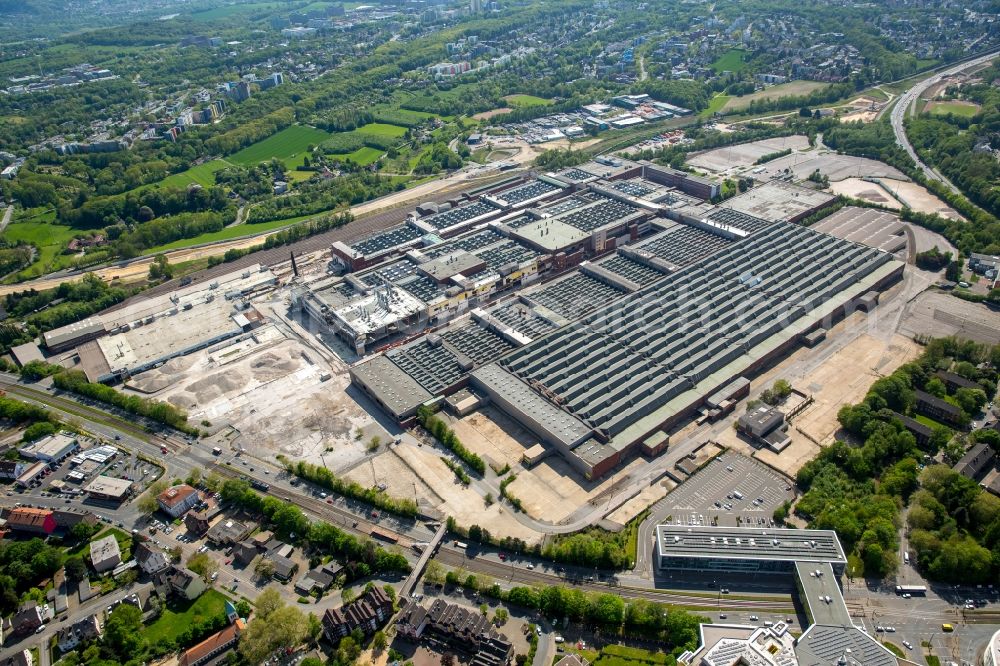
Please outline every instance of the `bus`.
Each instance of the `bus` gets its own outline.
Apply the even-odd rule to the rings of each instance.
[[[918,585],[897,585],[895,589],[897,594],[924,595],[926,594],[926,586]]]
[[[951,624],[947,623],[944,623],[941,625],[942,631],[947,632],[953,632],[954,628]]]

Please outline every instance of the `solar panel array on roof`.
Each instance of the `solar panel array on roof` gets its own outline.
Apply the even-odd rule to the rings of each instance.
[[[494,332],[486,329],[474,321],[460,328],[443,333],[442,337],[445,341],[470,359],[478,366],[492,361],[515,348],[513,344]]]
[[[496,198],[514,206],[523,202],[555,191],[561,188],[539,179],[525,184],[502,192],[496,195]]]
[[[571,212],[560,218],[560,221],[584,232],[590,232],[600,227],[614,222],[638,211],[635,207],[617,200],[606,199],[596,205]]]
[[[680,226],[672,230],[654,237],[647,242],[638,243],[635,247],[647,251],[664,260],[679,266],[684,266],[716,252],[730,245],[733,241],[726,238],[694,227]]]
[[[594,175],[579,169],[569,168],[558,173],[558,177],[568,180],[576,182],[594,178]]]
[[[665,277],[666,273],[623,255],[616,255],[606,260],[600,261],[597,265],[643,287]]]
[[[502,323],[514,330],[532,339],[537,338],[557,328],[557,325],[539,316],[528,306],[518,301],[512,301],[489,311],[489,314]]]
[[[554,282],[528,296],[531,301],[543,306],[568,319],[573,320],[621,296],[624,292],[596,278],[577,272],[568,278]]]
[[[512,240],[505,240],[494,245],[478,250],[475,254],[487,262],[491,269],[497,270],[507,265],[514,263],[518,264],[540,256],[537,252],[519,244]]]
[[[613,184],[612,187],[617,190],[633,197],[640,198],[647,196],[656,190],[640,182],[634,181],[621,181]]]
[[[542,384],[564,409],[596,428],[606,429],[612,436],[691,388],[693,384],[735,360],[890,260],[888,255],[794,225],[779,224],[726,249],[711,258],[677,272],[636,293],[618,299],[582,321],[517,350],[499,362],[524,381]],[[554,306],[579,316],[587,289],[580,285],[576,291],[562,295],[563,303],[550,296]],[[755,286],[738,278],[749,270],[760,282]]]
[[[535,218],[529,215],[524,214],[503,222],[504,225],[513,229],[518,229],[536,221]]]
[[[440,230],[445,229],[486,214],[497,209],[494,205],[484,200],[479,201],[463,206],[457,207],[447,211],[429,216],[421,220]]]
[[[382,267],[375,271],[368,272],[360,277],[362,281],[370,286],[377,286],[383,284],[386,280],[390,282],[395,282],[415,273],[417,266],[408,260],[402,260]]]
[[[484,229],[466,236],[438,245],[423,252],[424,255],[431,259],[437,258],[453,252],[459,249],[469,252],[473,252],[477,249],[481,248],[504,239],[504,236],[491,229]]]
[[[549,215],[554,216],[582,207],[589,202],[577,196],[573,196],[567,198],[561,199],[551,205],[542,208],[543,212]],[[519,226],[525,226],[523,224]]]
[[[438,283],[426,275],[419,274],[397,283],[399,287],[404,289],[425,303],[429,303],[434,299],[443,294],[444,292]]]
[[[774,223],[739,211],[726,208],[717,208],[707,216],[709,219],[721,224],[732,227],[751,233],[755,233]]]
[[[410,242],[422,236],[423,232],[411,226],[403,225],[352,243],[348,246],[365,256],[392,249]]]
[[[385,356],[430,393],[435,395],[455,382],[465,373],[456,356],[440,343],[434,345],[427,338],[398,349],[387,352]]]

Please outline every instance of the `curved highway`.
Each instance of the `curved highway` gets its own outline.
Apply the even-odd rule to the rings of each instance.
[[[929,88],[938,83],[944,78],[958,73],[975,66],[988,62],[1000,54],[1000,50],[994,50],[987,54],[964,62],[941,71],[917,83],[899,97],[890,114],[890,120],[897,143],[904,148],[910,157],[928,179],[941,182],[954,192],[959,193],[958,189],[947,179],[921,160],[907,138],[904,126],[904,119],[910,112],[918,98]]]

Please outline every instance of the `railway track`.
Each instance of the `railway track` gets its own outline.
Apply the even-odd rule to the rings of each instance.
[[[10,395],[31,401],[71,416],[76,417],[105,426],[145,442],[167,447],[169,451],[175,452],[185,448],[182,444],[172,440],[154,435],[143,427],[101,409],[73,399],[66,398],[20,384],[5,377],[0,377],[0,387]]]

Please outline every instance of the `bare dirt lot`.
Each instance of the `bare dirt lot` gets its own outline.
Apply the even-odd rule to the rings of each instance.
[[[944,217],[959,220],[964,219],[958,213],[922,186],[908,181],[894,181],[885,181],[885,185],[891,187],[896,197],[912,209],[919,212],[936,213]]]
[[[335,469],[351,463],[364,455],[364,442],[354,441],[354,429],[380,431],[373,419],[344,392],[350,380],[346,372],[336,372],[312,351],[269,326],[259,331],[256,342],[229,345],[215,351],[205,350],[172,360],[161,367],[136,376],[131,383],[160,400],[164,400],[186,410],[192,422],[209,421],[233,448],[242,448],[255,457],[272,461],[277,453],[316,463],[323,463]],[[324,383],[320,376],[330,373],[332,377]]]
[[[879,184],[864,180],[860,178],[851,177],[837,182],[832,182],[829,189],[835,194],[848,196],[884,206],[895,210],[902,209],[902,204]]]
[[[494,534],[520,538],[529,543],[539,542],[542,535],[516,521],[509,507],[494,503],[489,506],[475,490],[458,482],[453,472],[440,460],[445,452],[432,446],[406,443],[384,450],[364,463],[356,466],[346,476],[364,485],[385,484],[387,494],[402,497],[415,497],[419,504],[437,509],[444,515],[454,516],[458,523],[466,526],[476,524],[487,527]]]
[[[475,120],[488,120],[496,116],[511,112],[513,109],[509,107],[502,107],[495,109],[475,114],[471,117]]]
[[[688,163],[695,167],[718,173],[734,168],[751,166],[761,157],[768,154],[775,153],[788,149],[795,150],[803,150],[809,147],[808,138],[802,134],[786,137],[780,137],[720,148],[702,152],[689,157]]]
[[[903,335],[895,335],[887,342],[882,338],[864,333],[811,368],[803,361],[821,354],[836,344],[836,337],[849,326],[865,325],[861,314],[850,317],[833,328],[827,341],[815,349],[801,349],[766,374],[754,381],[752,394],[770,385],[778,378],[785,378],[797,389],[813,397],[813,403],[792,419],[788,431],[792,443],[779,454],[767,449],[757,449],[730,429],[719,434],[718,441],[734,450],[757,458],[791,477],[808,461],[815,457],[821,445],[830,444],[839,428],[837,413],[842,405],[861,401],[872,383],[918,355],[921,350],[917,344]]]

